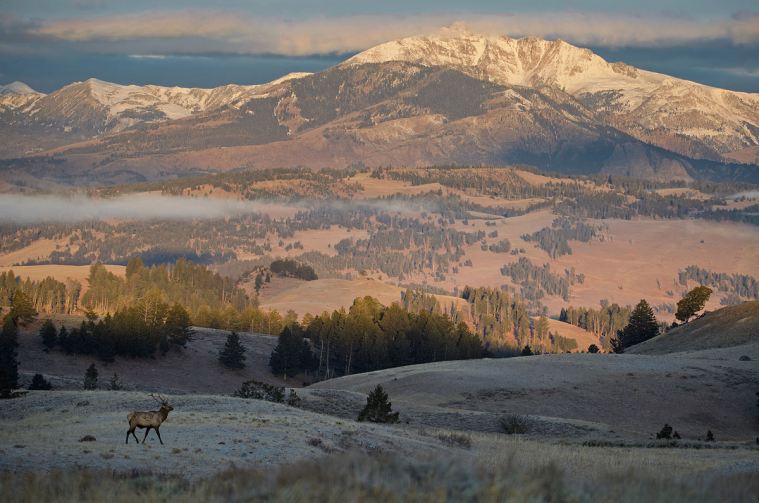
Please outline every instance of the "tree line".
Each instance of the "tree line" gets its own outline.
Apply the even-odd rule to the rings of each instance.
[[[49,276],[41,281],[32,281],[29,277],[24,281],[19,280],[12,269],[0,274],[0,307],[11,305],[16,290],[24,292],[31,300],[32,306],[35,311],[51,314],[72,314],[77,310],[81,284],[74,280],[68,280],[64,283]]]
[[[294,330],[302,330],[302,334],[309,339],[314,350],[310,364],[317,377],[321,379],[406,365],[452,360],[480,358],[484,355],[482,339],[463,322],[456,323],[448,316],[423,309],[416,313],[407,310],[395,303],[388,307],[383,306],[377,299],[368,296],[356,299],[348,311],[342,309],[316,316],[305,316],[300,325],[296,325]],[[302,352],[296,348],[297,357],[305,364]]]

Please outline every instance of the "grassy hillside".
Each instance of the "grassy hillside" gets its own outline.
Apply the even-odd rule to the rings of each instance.
[[[574,501],[664,502],[755,501],[759,483],[754,472],[758,456],[755,448],[733,445],[708,449],[660,449],[583,446],[534,441],[497,434],[470,434],[425,428],[363,424],[262,401],[203,395],[176,395],[167,397],[175,408],[162,428],[163,446],[152,431],[145,445],[124,444],[128,411],[155,408],[155,402],[143,394],[120,392],[37,392],[7,403],[0,411],[0,496],[0,502],[90,501],[95,502],[257,501],[278,502],[307,501]],[[95,437],[94,441],[80,442],[85,435]]]
[[[257,334],[241,333],[242,342],[246,349],[246,367],[238,371],[230,370],[218,363],[218,352],[225,344],[228,332],[219,330],[195,328],[195,340],[189,343],[186,349],[172,349],[165,355],[158,354],[153,358],[136,359],[118,356],[114,363],[104,364],[96,356],[76,355],[67,355],[59,349],[46,351],[38,334],[41,320],[23,331],[19,341],[19,359],[20,383],[25,388],[35,373],[42,373],[58,389],[81,391],[86,368],[94,361],[99,371],[100,388],[104,389],[114,372],[118,374],[127,390],[176,393],[230,394],[241,386],[242,381],[254,379],[279,386],[301,386],[303,381],[284,382],[273,375],[268,366],[269,358],[277,342],[277,337]],[[57,317],[56,327],[60,327],[60,320],[70,329],[78,326],[82,318],[72,317]]]
[[[754,441],[759,432],[755,394],[759,385],[754,362],[701,360],[670,357],[666,358],[624,354],[561,354],[491,360],[476,360],[425,364],[354,375],[317,383],[302,391],[315,394],[322,402],[317,410],[343,410],[346,417],[357,414],[361,404],[357,394],[366,394],[379,383],[388,393],[395,409],[400,411],[402,420],[438,427],[484,431],[498,431],[498,419],[505,414],[527,414],[538,418],[532,433],[537,437],[649,439],[667,423],[673,426],[685,440],[703,439],[708,429],[723,439]]]
[[[729,348],[748,345],[759,347],[759,301],[750,301],[738,305],[725,307],[712,312],[707,313],[701,317],[632,348],[628,352],[636,354],[645,354],[650,355],[709,350],[721,348]]]

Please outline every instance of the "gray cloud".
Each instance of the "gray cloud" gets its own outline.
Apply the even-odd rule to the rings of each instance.
[[[597,13],[563,12],[504,14],[441,14],[408,16],[386,15],[360,15],[336,17],[316,17],[296,21],[279,18],[252,17],[230,10],[187,10],[159,10],[133,15],[92,16],[51,20],[23,27],[25,33],[44,40],[93,43],[100,42],[102,51],[113,50],[112,42],[151,40],[154,48],[149,54],[160,54],[165,41],[182,40],[181,50],[191,54],[207,52],[210,41],[214,51],[242,54],[278,54],[292,56],[357,52],[393,39],[433,33],[456,21],[464,21],[472,32],[490,35],[506,35],[514,37],[537,36],[548,38],[562,38],[576,44],[621,47],[677,46],[705,40],[731,40],[735,45],[759,43],[759,16],[749,13],[712,21],[664,16],[655,17]]]

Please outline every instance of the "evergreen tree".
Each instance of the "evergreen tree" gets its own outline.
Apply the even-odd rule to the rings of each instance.
[[[28,388],[30,390],[52,390],[52,385],[44,378],[42,374],[36,373],[34,376],[30,385]]]
[[[87,368],[84,381],[84,390],[96,390],[98,386],[98,371],[96,367],[94,362]]]
[[[707,431],[706,440],[708,442],[714,442],[715,440],[714,436],[711,430],[709,430]]]
[[[15,320],[11,312],[3,317],[2,329],[0,332],[0,398],[12,398],[14,395],[13,390],[18,387],[18,362],[16,361],[19,331]]]
[[[168,343],[175,345],[185,347],[187,343],[193,340],[192,321],[188,312],[182,305],[177,302],[169,309],[166,319],[166,329],[168,336]]]
[[[625,349],[650,339],[658,335],[659,331],[659,326],[652,309],[643,298],[636,306],[630,316],[628,325],[623,329],[618,331],[616,337],[611,340],[612,349],[617,353],[622,353]]]
[[[521,356],[531,356],[534,354],[529,345],[525,345],[521,352]]]
[[[102,320],[98,324],[93,326],[92,335],[96,348],[97,353],[101,360],[106,363],[111,363],[115,361],[116,349],[116,342],[108,324]]]
[[[284,376],[285,381],[288,376],[294,376],[299,370],[303,370],[310,367],[313,357],[309,344],[303,337],[293,332],[289,326],[284,328],[278,339],[278,343],[271,355],[270,360],[270,365],[274,374]]]
[[[374,390],[367,396],[367,404],[357,417],[359,422],[367,421],[377,423],[397,423],[399,418],[399,412],[392,413],[392,403],[388,401],[388,395],[384,391],[381,385],[378,384]]]
[[[15,322],[24,326],[33,322],[37,315],[31,297],[25,293],[19,288],[14,291],[13,297],[12,306],[9,314],[13,317]]]
[[[65,352],[68,345],[68,335],[69,337],[68,331],[65,326],[62,325],[59,331],[58,336],[58,343],[64,350]]]
[[[591,353],[598,353],[599,351],[598,345],[592,344],[588,347],[588,352]]]
[[[57,331],[53,323],[50,319],[46,319],[42,326],[40,330],[40,334],[43,343],[46,348],[51,349],[55,347],[57,339]]]
[[[113,376],[111,378],[107,387],[108,391],[116,391],[123,390],[124,388],[123,384],[120,379],[117,373],[114,372]]]
[[[677,310],[675,315],[676,319],[684,323],[686,323],[702,309],[712,293],[711,289],[705,286],[699,286],[688,292],[677,304]]]
[[[219,352],[219,362],[229,368],[236,369],[241,369],[245,367],[244,361],[246,360],[246,356],[244,354],[246,350],[242,344],[240,337],[237,333],[233,331],[228,336],[224,349]]]
[[[671,439],[671,434],[672,436],[673,429],[670,425],[666,424],[665,424],[661,431],[656,434],[656,438],[659,439],[667,439],[667,440]]]

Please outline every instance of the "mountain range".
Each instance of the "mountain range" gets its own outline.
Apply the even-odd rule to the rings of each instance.
[[[481,36],[455,25],[434,36],[400,39],[370,49],[317,74],[292,74],[264,85],[229,85],[212,89],[118,85],[92,79],[43,95],[18,82],[0,88],[0,169],[6,170],[5,180],[21,185],[44,179],[62,185],[153,180],[236,169],[306,166],[314,168],[359,165],[424,166],[434,164],[530,164],[549,171],[586,174],[599,172],[665,180],[759,181],[759,95],[722,90],[617,63],[609,63],[590,51],[559,40]]]

